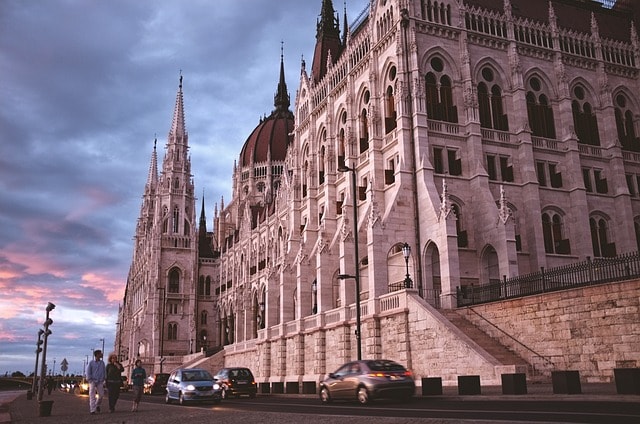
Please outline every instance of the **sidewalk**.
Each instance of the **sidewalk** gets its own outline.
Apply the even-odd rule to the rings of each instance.
[[[109,413],[107,399],[103,399],[102,414],[89,415],[88,399],[87,395],[76,395],[58,391],[54,391],[51,395],[45,395],[43,399],[54,401],[50,417],[39,417],[39,405],[37,399],[27,400],[26,392],[21,393],[11,402],[0,407],[0,424],[76,424],[80,423],[111,424],[161,424],[165,423],[178,424],[201,424],[222,420],[226,423],[256,423],[275,422],[286,424],[312,423],[317,424],[334,423],[337,416],[307,415],[245,411],[212,405],[208,408],[194,408],[146,402],[144,396],[138,412],[131,412],[132,402],[124,398],[119,399],[115,413]],[[490,386],[483,386],[481,395],[463,396],[457,395],[457,387],[443,387],[443,395],[432,398],[462,401],[508,401],[512,400],[537,401],[543,400],[559,402],[569,401],[631,402],[640,404],[640,395],[617,395],[614,384],[582,384],[582,394],[553,394],[551,384],[533,384],[528,386],[528,395],[502,395],[500,387]],[[348,424],[363,423],[371,424],[410,423],[451,423],[455,421],[443,419],[411,419],[359,417],[340,417],[340,421]],[[316,395],[274,394],[269,396],[295,397],[300,396],[316,398]],[[431,398],[417,396],[422,399]]]

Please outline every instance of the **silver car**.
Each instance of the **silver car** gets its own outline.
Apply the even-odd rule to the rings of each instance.
[[[412,373],[403,366],[393,361],[382,359],[366,360],[349,362],[340,367],[337,371],[331,373],[320,383],[319,392],[321,403],[328,403],[336,399],[346,400],[356,400],[362,404],[367,404],[371,399],[384,398],[396,398],[408,400],[415,394],[415,383]]]
[[[216,403],[220,403],[222,396],[222,391],[220,386],[211,374],[206,370],[198,368],[185,368],[173,371],[170,375],[167,383],[165,400],[168,405],[175,399],[179,404],[183,405],[189,402],[199,402],[210,401]]]

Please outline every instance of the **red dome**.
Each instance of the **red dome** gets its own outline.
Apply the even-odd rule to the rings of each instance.
[[[283,57],[281,54],[280,74],[280,78],[276,93],[274,97],[274,109],[269,117],[265,118],[254,130],[245,143],[240,154],[240,167],[243,168],[256,163],[263,163],[269,161],[284,161],[289,144],[293,141],[294,118],[293,114],[289,109],[290,101],[285,82]]]
[[[256,163],[260,163],[270,161],[284,161],[287,149],[289,145],[293,140],[294,119],[292,113],[288,111],[284,113],[277,113],[274,111],[269,117],[263,120],[253,131],[246,141],[240,154],[240,167],[246,167]]]

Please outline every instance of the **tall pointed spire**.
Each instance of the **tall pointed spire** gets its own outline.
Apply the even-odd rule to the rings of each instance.
[[[326,73],[328,68],[327,60],[330,53],[333,64],[337,61],[342,51],[343,46],[340,37],[339,19],[338,19],[331,0],[323,0],[322,5],[321,14],[317,24],[316,44],[312,66],[312,78],[317,82],[322,79]]]
[[[183,82],[183,77],[184,76],[180,75],[179,89],[176,96],[176,100],[173,117],[172,124],[170,132],[170,136],[181,138],[186,134],[185,125],[182,88]]]
[[[154,141],[154,145],[151,158],[148,174],[147,182],[145,188],[145,192],[149,192],[155,190],[157,183],[158,178],[157,155],[157,136]]]
[[[290,97],[287,92],[287,88],[285,78],[284,68],[283,53],[283,41],[281,44],[281,56],[280,71],[279,82],[277,87],[277,91],[274,97],[274,104],[275,108],[274,112],[279,113],[285,113],[289,111],[290,103]]]

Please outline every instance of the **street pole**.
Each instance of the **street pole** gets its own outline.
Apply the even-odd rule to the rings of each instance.
[[[39,385],[38,390],[38,401],[42,401],[43,393],[43,388],[44,378],[46,375],[46,361],[47,343],[48,337],[51,333],[49,326],[54,322],[49,317],[49,312],[55,308],[55,306],[53,303],[49,302],[46,308],[46,318],[44,324],[44,338],[43,351],[41,363],[41,368]]]
[[[42,350],[41,346],[43,343],[43,339],[42,341],[41,337],[44,333],[44,330],[40,329],[38,331],[38,335],[36,351],[35,367],[31,391],[32,395],[36,393],[36,385],[38,373],[38,364],[39,354]]]
[[[355,300],[356,306],[356,332],[357,354],[357,359],[362,360],[361,331],[360,291],[359,251],[358,234],[358,216],[356,176],[356,169],[343,165],[338,168],[338,172],[351,172],[352,204],[353,202],[353,221],[354,243],[355,265],[355,271],[354,275],[356,296]],[[349,278],[345,274],[344,278]]]

